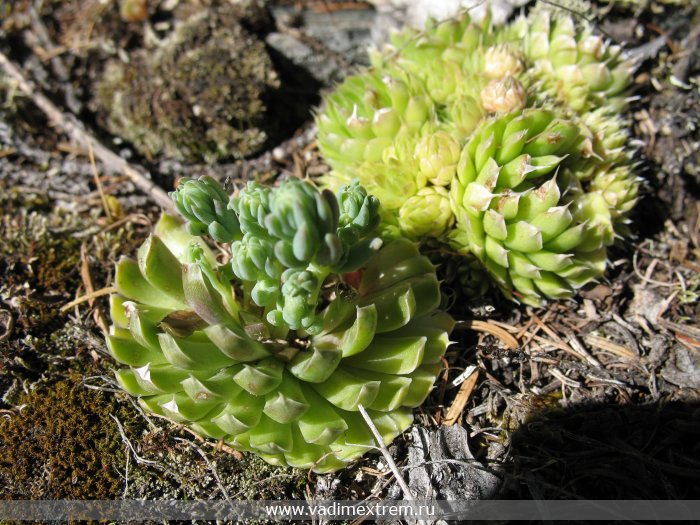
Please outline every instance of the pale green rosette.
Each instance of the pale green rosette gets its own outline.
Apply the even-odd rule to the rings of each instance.
[[[358,409],[362,404],[387,444],[412,423],[412,409],[420,405],[432,389],[454,320],[437,309],[441,297],[434,267],[410,241],[399,239],[363,251],[352,264],[345,256],[371,236],[376,226],[377,202],[356,184],[332,198],[298,181],[273,191],[253,184],[233,200],[243,240],[234,242],[232,265],[220,265],[203,242],[191,236],[177,219],[164,214],[134,260],[125,258],[116,265],[116,293],[110,297],[112,325],[106,337],[111,355],[123,366],[116,374],[120,387],[137,397],[144,410],[168,417],[211,439],[221,440],[237,450],[253,452],[271,463],[329,472],[346,466],[376,444]],[[320,321],[313,334],[295,323],[310,316]],[[293,267],[287,267],[276,255],[287,249],[290,244]],[[335,258],[327,248],[333,235],[339,240],[341,255]],[[255,235],[260,223],[271,227],[267,235]],[[297,232],[310,228],[325,235],[291,233],[292,226]],[[346,264],[354,270],[350,275],[341,272]],[[279,313],[280,319],[269,319],[272,311]],[[297,248],[296,242],[314,245]]]
[[[344,183],[356,177],[370,193],[375,194],[385,206],[392,207],[393,196],[399,194],[412,194],[425,184],[415,180],[415,164],[413,156],[416,143],[424,128],[430,129],[436,121],[434,104],[426,95],[419,82],[411,84],[399,78],[372,72],[348,77],[325,101],[324,110],[317,115],[316,121],[319,129],[318,140],[319,147],[325,158],[338,173],[327,178],[328,185],[336,189],[340,184],[335,182],[339,175]],[[388,169],[392,175],[385,174]]]
[[[506,295],[531,305],[541,305],[545,297],[562,298],[570,297],[576,289],[601,276],[605,268],[607,231],[600,219],[609,214],[607,204],[600,211],[597,205],[582,204],[574,199],[577,180],[573,177],[557,175],[558,170],[572,168],[588,154],[585,137],[575,122],[556,118],[553,113],[543,110],[525,110],[486,121],[474,134],[463,150],[458,172],[458,180],[452,187],[451,196],[459,230],[464,232],[460,239],[467,239],[468,247],[455,243],[455,248],[466,248],[479,258]]]
[[[398,223],[403,234],[411,238],[422,238],[426,237],[439,238],[443,237],[454,224],[454,217],[451,206],[448,192],[444,187],[436,186],[422,188],[415,196],[409,198],[399,210]]]
[[[586,22],[576,22],[570,15],[539,8],[528,17],[522,17],[505,30],[508,39],[522,43],[525,59],[534,66],[527,73],[534,85],[534,91],[541,100],[550,97],[556,98],[579,114],[605,107],[608,114],[616,114],[627,109],[629,95],[628,90],[632,82],[633,64],[622,57],[622,47],[608,43],[602,36],[595,34],[593,26]]]
[[[488,19],[476,25],[466,13],[439,24],[431,20],[423,31],[408,28],[394,35],[385,48],[371,52],[372,69],[349,78],[331,94],[317,118],[321,151],[333,169],[321,182],[334,190],[355,176],[383,201],[383,231],[391,235],[405,235],[425,243],[449,243],[463,252],[472,249],[504,291],[530,304],[541,304],[545,297],[569,297],[580,287],[604,274],[606,247],[628,233],[629,214],[637,199],[639,180],[634,174],[627,121],[621,113],[627,108],[633,68],[620,49],[597,34],[590,24],[539,8],[503,28],[493,28]],[[504,227],[527,237],[538,246],[535,254],[502,237]],[[567,237],[555,241],[548,229],[566,223]],[[444,192],[451,194],[452,216],[444,207]],[[484,136],[484,129],[495,126],[502,135]],[[543,210],[534,200],[539,199],[549,207]],[[492,188],[481,177],[492,176]],[[522,224],[541,230],[540,236]],[[478,165],[471,174],[468,162]]]

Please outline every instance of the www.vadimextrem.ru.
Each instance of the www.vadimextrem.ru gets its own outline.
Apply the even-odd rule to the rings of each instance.
[[[303,517],[324,517],[338,519],[351,519],[361,517],[385,517],[422,518],[435,516],[435,506],[429,505],[403,503],[399,504],[393,503],[357,504],[334,502],[326,504],[309,504],[301,502],[297,504],[283,503],[265,506],[265,512],[268,517],[286,518]]]

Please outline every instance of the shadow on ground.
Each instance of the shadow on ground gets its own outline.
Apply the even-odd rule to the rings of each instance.
[[[512,434],[510,453],[512,461],[506,472],[499,499],[697,499],[700,495],[700,403],[671,402],[637,406],[586,405],[539,413]]]

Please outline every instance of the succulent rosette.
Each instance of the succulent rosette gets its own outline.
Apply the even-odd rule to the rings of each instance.
[[[457,219],[457,238],[466,239],[469,251],[479,258],[506,295],[532,305],[540,305],[545,297],[565,298],[571,296],[575,289],[602,275],[605,267],[607,236],[606,220],[609,214],[607,206],[585,205],[575,200],[578,179],[558,174],[560,170],[575,170],[576,164],[589,154],[588,140],[575,122],[558,118],[551,111],[532,109],[493,118],[483,123],[475,132],[463,150],[456,181],[451,188],[452,202]]]
[[[422,189],[415,195],[407,199],[398,211],[398,221],[402,232],[413,238],[422,238],[426,237],[437,238],[443,237],[447,233],[454,223],[454,217],[451,206],[448,191],[442,186],[430,186]]]
[[[625,164],[611,168],[605,165],[594,166],[585,178],[573,180],[575,176],[570,172],[566,172],[572,182],[570,193],[574,205],[572,211],[582,217],[590,217],[589,226],[598,228],[606,245],[612,245],[618,238],[629,236],[629,215],[637,201],[641,179],[634,175],[630,166]]]
[[[558,98],[567,106],[580,114],[603,107],[612,114],[624,111],[628,104],[628,89],[632,82],[633,64],[623,58],[621,46],[609,44],[602,36],[595,34],[593,26],[586,22],[576,22],[567,14],[546,9],[537,9],[528,17],[522,17],[506,29],[504,34],[516,41],[521,41],[526,60],[534,66],[527,71],[535,84],[535,92],[542,96]]]
[[[250,451],[275,464],[332,472],[364,454],[375,442],[358,409],[363,405],[387,444],[412,423],[412,408],[419,406],[431,391],[454,321],[438,309],[440,294],[434,266],[406,239],[384,242],[376,236],[379,202],[355,182],[336,193],[320,192],[309,183],[293,180],[273,190],[251,182],[222,209],[221,193],[211,179],[187,180],[173,196],[190,221],[189,230],[176,218],[164,214],[134,259],[123,258],[116,266],[116,293],[110,298],[112,325],[106,337],[110,353],[125,367],[116,372],[121,388],[138,397],[145,410],[176,420],[203,435],[220,440],[241,451]],[[211,223],[233,225],[229,211],[233,211],[240,229],[231,228],[231,261],[219,263],[205,243],[188,232],[209,231]],[[197,210],[217,210],[214,220]]]
[[[506,293],[531,304],[541,304],[544,297],[568,297],[579,287],[602,275],[605,267],[605,247],[628,233],[627,218],[637,199],[639,180],[634,174],[627,121],[620,114],[627,106],[632,64],[623,58],[620,47],[607,43],[588,23],[576,24],[571,17],[539,8],[503,28],[493,28],[488,20],[475,25],[467,13],[443,22],[430,21],[424,31],[408,28],[393,35],[388,45],[369,54],[373,68],[347,79],[328,98],[317,118],[320,150],[333,169],[322,182],[334,189],[356,177],[383,201],[383,230],[429,243],[438,240],[464,252],[472,249]],[[492,229],[491,220],[498,220],[498,228],[515,229],[507,235],[530,235],[534,253]],[[549,225],[566,223],[570,241],[550,239]],[[540,198],[557,213],[542,209],[533,199]],[[475,175],[467,168],[469,155],[477,167]],[[384,124],[380,137],[372,125],[376,121]],[[491,138],[483,131],[504,128]],[[452,213],[446,208],[446,195],[450,195]],[[488,175],[494,179],[488,184],[479,178]],[[426,111],[406,110],[412,104]],[[530,262],[524,267],[519,252]]]
[[[317,115],[317,123],[319,130],[319,148],[334,170],[323,182],[334,190],[356,177],[368,191],[380,198],[384,210],[397,210],[406,196],[413,195],[427,183],[425,177],[415,177],[419,167],[415,161],[414,152],[422,132],[434,127],[436,116],[433,102],[425,95],[419,84],[411,86],[399,78],[368,72],[348,78],[326,101],[324,111]]]

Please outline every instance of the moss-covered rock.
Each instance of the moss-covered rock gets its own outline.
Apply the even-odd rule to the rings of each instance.
[[[209,162],[228,157],[240,158],[257,153],[276,124],[267,111],[269,100],[279,86],[279,80],[263,43],[243,28],[234,12],[222,8],[200,10],[187,21],[179,23],[174,31],[153,50],[141,50],[133,53],[128,64],[116,60],[109,63],[97,90],[96,105],[104,123],[111,132],[129,141],[147,157],[162,154],[178,160]]]

